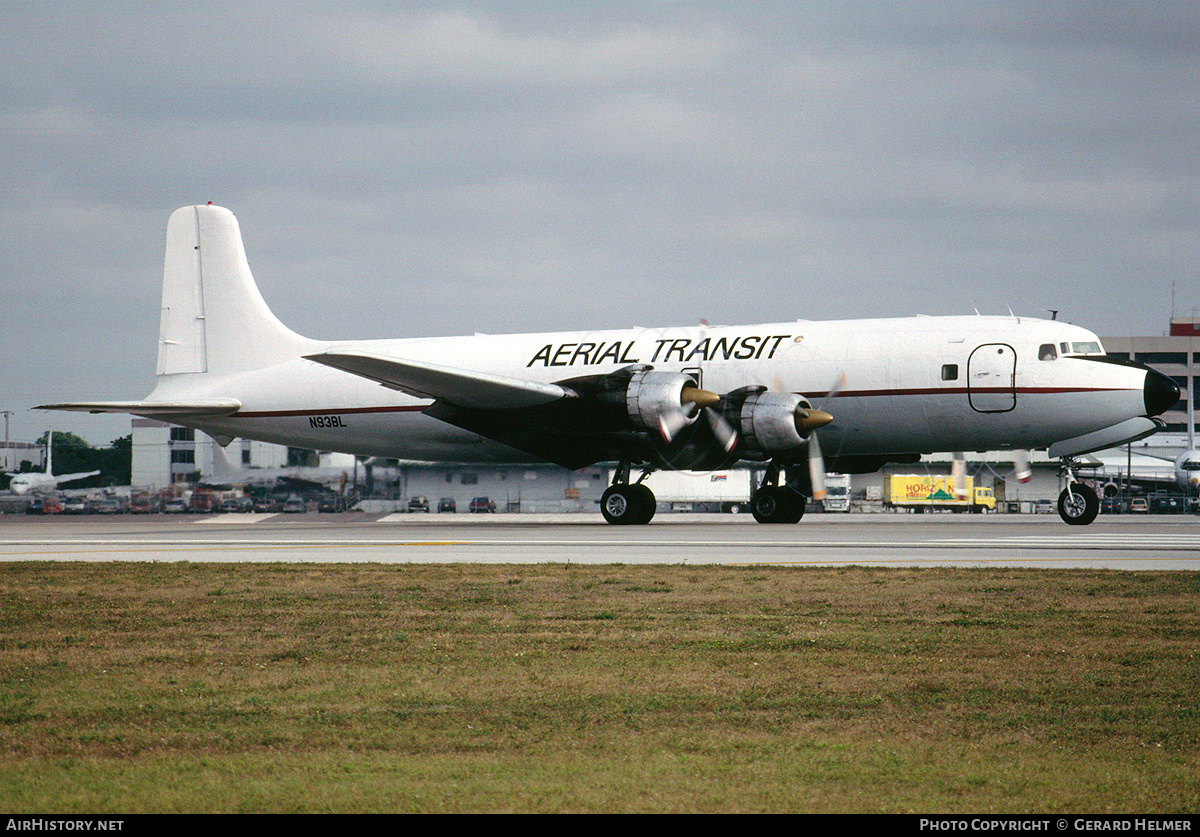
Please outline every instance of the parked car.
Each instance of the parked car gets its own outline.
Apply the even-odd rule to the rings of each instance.
[[[446,512],[451,513],[456,513],[456,502],[454,498],[443,497],[438,501],[438,513]]]
[[[124,509],[120,502],[114,498],[107,498],[100,501],[96,506],[94,513],[108,515],[116,515],[124,513]]]
[[[45,514],[45,499],[40,497],[33,497],[27,503],[25,511],[26,514]]]
[[[408,506],[408,510],[410,513],[415,512],[430,512],[428,500],[425,496],[415,496],[410,499]]]
[[[1130,501],[1130,513],[1149,513],[1149,508],[1148,503],[1145,498],[1135,498]]]
[[[1178,513],[1184,512],[1186,507],[1186,498],[1171,495],[1153,498],[1150,505],[1152,512],[1157,514]]]
[[[276,498],[268,495],[260,498],[253,503],[253,511],[261,513],[277,513],[282,511],[282,503]]]
[[[187,505],[182,498],[170,498],[163,502],[161,509],[164,513],[173,514],[183,514],[187,513],[188,509]]]
[[[247,497],[239,497],[227,498],[223,500],[220,506],[220,511],[228,513],[243,513],[253,511],[253,502]]]
[[[87,498],[82,496],[67,498],[62,504],[64,514],[88,514],[91,510]]]
[[[142,514],[155,513],[160,510],[160,502],[155,498],[147,495],[143,495],[132,499],[128,510],[132,514]]]
[[[283,513],[305,513],[307,510],[307,504],[303,499],[297,496],[291,496],[284,503],[282,509]]]
[[[219,510],[219,501],[216,495],[210,491],[206,490],[197,490],[192,493],[191,499],[188,504],[188,511],[192,513],[212,513]]]
[[[1101,513],[1108,514],[1120,514],[1123,510],[1123,505],[1121,500],[1115,497],[1107,497],[1102,499],[1100,509]]]
[[[318,513],[339,513],[346,511],[346,501],[344,497],[332,494],[327,494],[322,497],[318,504]]]
[[[1056,512],[1056,507],[1054,501],[1046,499],[1036,501],[1034,512],[1040,514],[1052,514]]]
[[[495,503],[485,496],[473,498],[469,506],[470,513],[494,513],[496,509]]]

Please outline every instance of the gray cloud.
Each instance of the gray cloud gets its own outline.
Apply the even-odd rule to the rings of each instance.
[[[395,12],[377,4],[206,4],[202,6],[27,4],[9,10],[0,45],[9,59],[0,83],[0,228],[7,242],[0,255],[8,289],[6,410],[67,398],[139,397],[151,387],[165,218],[177,205],[212,200],[237,212],[263,293],[285,323],[316,337],[395,336],[712,322],[1012,311],[1038,317],[1049,307],[1102,333],[1158,333],[1175,307],[1186,316],[1196,304],[1200,11],[1184,3],[967,3],[909,8],[893,3],[666,3],[569,4],[423,3]],[[121,420],[18,413],[13,438],[33,439],[51,420],[98,443],[127,432]]]

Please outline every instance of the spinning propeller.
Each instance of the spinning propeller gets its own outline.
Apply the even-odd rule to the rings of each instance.
[[[668,411],[659,414],[658,419],[659,430],[664,442],[670,443],[678,432],[684,427],[690,424],[698,409],[704,409],[710,416],[710,422],[714,413],[711,408],[722,399],[718,394],[692,386],[685,386],[680,393],[680,411]]]
[[[815,430],[832,422],[834,418],[830,413],[813,408],[806,410],[807,415],[797,423],[800,430],[808,433],[808,460],[810,479],[814,500],[823,501],[826,497],[825,476],[825,464]],[[822,396],[822,400],[832,397],[845,386],[846,381],[844,373],[839,373],[838,378]]]
[[[679,392],[678,410],[671,407],[661,410],[657,416],[657,428],[664,442],[670,444],[684,428],[693,423],[702,411],[714,437],[726,453],[732,453],[739,443],[740,432],[719,408],[723,399],[722,395],[687,384]],[[814,499],[821,500],[825,497],[825,466],[816,431],[832,422],[834,417],[829,413],[812,406],[797,393],[781,393],[780,380],[776,378],[770,403],[777,409],[782,400],[788,400],[794,428],[785,432],[794,439],[798,436],[806,440],[809,471]],[[751,434],[749,445],[752,450],[764,450],[769,453],[787,451],[786,447],[777,448],[757,442]],[[844,375],[840,377],[821,397],[832,397],[845,383]],[[746,413],[741,420],[748,421]],[[764,397],[760,405],[768,402]]]

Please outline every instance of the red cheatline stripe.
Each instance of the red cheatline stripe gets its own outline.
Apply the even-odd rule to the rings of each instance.
[[[315,415],[414,412],[424,411],[429,405],[354,408],[332,407],[318,409],[281,410],[275,411],[240,411],[229,416],[233,418],[301,417]]]
[[[335,414],[357,414],[411,412],[423,412],[429,405],[350,408],[338,407],[268,411],[240,411],[230,417],[241,418],[296,417]],[[956,395],[1010,393],[1014,392],[1013,388],[1003,387],[975,388],[924,388],[842,391],[834,394],[832,398],[863,397],[885,397],[925,395]],[[1014,390],[1019,394],[1052,394],[1127,391],[1132,392],[1137,390],[1125,388],[1046,387],[1019,387]],[[818,399],[826,397],[824,392],[801,393],[805,398]]]
[[[1115,387],[1101,388],[1075,387],[1019,387],[1015,389],[1008,387],[980,387],[976,388],[925,388],[842,391],[832,394],[832,398],[889,396],[934,395],[957,395],[1006,393],[1033,394],[1087,393],[1123,391],[1135,392],[1137,389]],[[826,394],[822,392],[800,393],[807,398],[823,398]]]

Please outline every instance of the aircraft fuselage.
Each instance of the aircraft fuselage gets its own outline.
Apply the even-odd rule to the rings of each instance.
[[[824,450],[847,455],[1045,447],[1059,439],[1083,435],[1145,412],[1145,371],[1098,361],[1095,356],[1058,355],[1052,360],[1039,359],[1040,347],[1100,342],[1091,332],[1066,323],[1010,317],[975,316],[780,323],[752,326],[701,327],[314,343],[313,352],[351,349],[549,383],[586,375],[604,375],[634,364],[693,374],[703,388],[721,393],[754,383],[776,391],[800,393],[835,417],[820,433]],[[224,378],[187,374],[162,376],[154,397],[168,400],[175,389],[193,399],[205,389],[243,403],[234,415],[188,422],[206,432],[324,450],[421,460],[524,462],[534,458],[421,414],[432,403],[300,358],[285,363]],[[846,382],[830,399],[824,397],[841,375]]]

